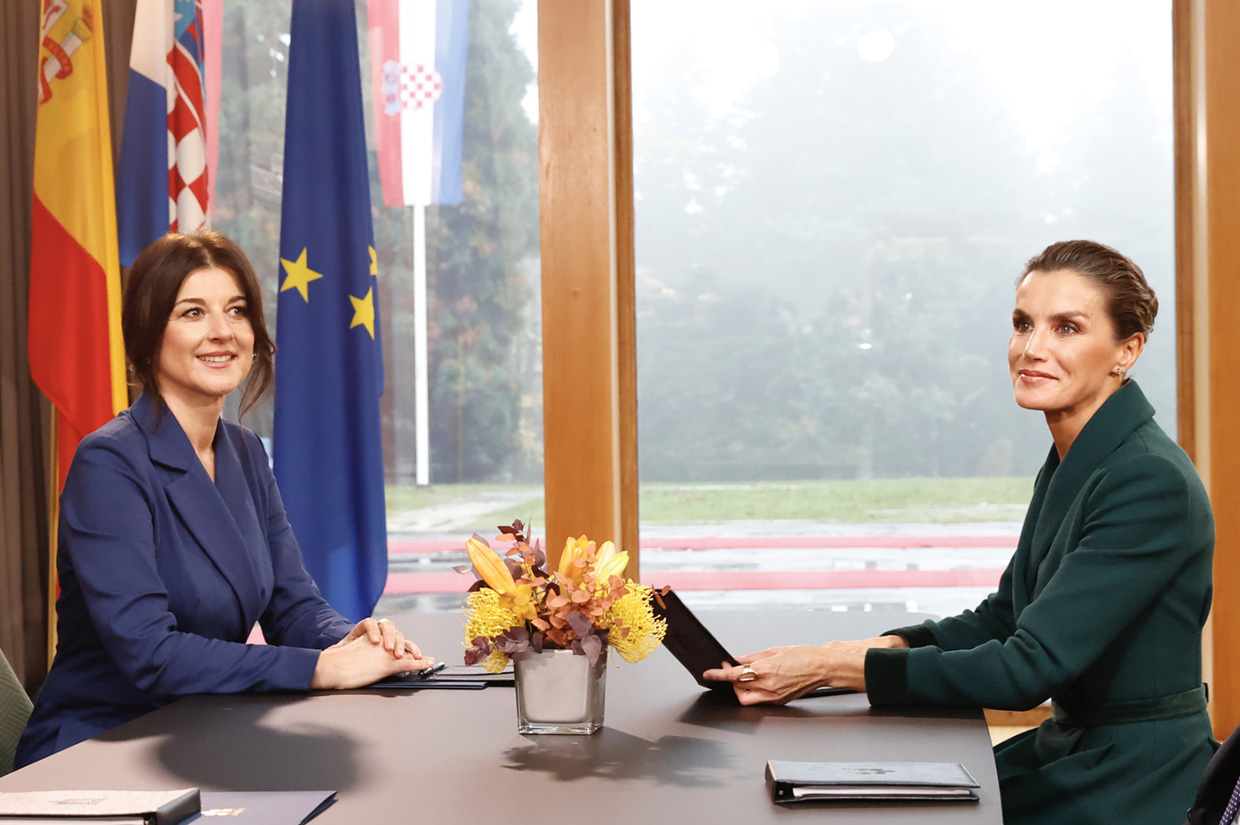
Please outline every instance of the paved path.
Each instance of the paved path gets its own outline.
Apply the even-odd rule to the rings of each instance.
[[[786,606],[839,610],[897,610],[947,615],[976,606],[994,587],[1015,546],[1020,525],[1012,522],[968,524],[830,524],[808,521],[752,521],[702,525],[643,525],[641,529],[641,580],[649,584],[674,586],[691,606],[745,609]],[[388,587],[380,611],[459,610],[470,578],[452,571],[455,566],[468,564],[463,535],[392,535]]]
[[[464,524],[480,524],[483,518],[489,514],[508,509],[524,502],[539,498],[539,494],[528,489],[497,488],[481,488],[472,492],[469,499],[460,499],[426,507],[397,513],[389,513],[387,524],[389,536],[459,534]]]

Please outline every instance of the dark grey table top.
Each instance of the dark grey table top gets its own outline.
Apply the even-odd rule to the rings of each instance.
[[[853,823],[1001,823],[996,774],[982,711],[941,709],[875,710],[859,695],[807,698],[783,707],[743,708],[706,694],[662,648],[642,663],[609,665],[605,728],[592,736],[518,736],[514,702],[511,687],[489,687],[481,691],[353,692],[190,697],[0,779],[0,790],[197,787],[207,790],[337,789],[339,799],[314,824],[405,821],[541,823],[622,822],[747,823],[807,821]],[[767,759],[815,761],[961,761],[981,784],[981,804],[842,804],[787,809],[771,804],[762,774]],[[702,613],[703,620],[734,655],[770,645],[865,637],[922,618],[908,614],[765,611]],[[397,624],[429,653],[459,664],[462,618],[452,613],[395,617]]]

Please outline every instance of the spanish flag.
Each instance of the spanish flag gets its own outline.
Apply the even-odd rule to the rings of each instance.
[[[44,0],[40,35],[28,340],[30,371],[35,382],[55,407],[58,477],[61,486],[78,442],[128,404],[120,326],[120,280],[110,126],[107,99],[103,18],[104,4],[101,0]]]

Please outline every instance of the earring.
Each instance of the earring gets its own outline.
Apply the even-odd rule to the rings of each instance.
[[[1120,366],[1116,366],[1112,372],[1122,380],[1125,375],[1125,369]]]

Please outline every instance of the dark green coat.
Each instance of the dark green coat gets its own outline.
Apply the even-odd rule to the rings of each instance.
[[[865,663],[868,696],[873,705],[939,705],[1025,710],[1052,697],[1056,716],[1035,729],[998,745],[995,751],[1006,823],[1163,825],[1182,822],[1215,746],[1201,695],[1201,631],[1210,606],[1214,529],[1209,500],[1188,456],[1153,422],[1154,410],[1131,380],[1110,397],[1088,422],[1061,463],[1053,447],[1039,475],[1016,551],[995,591],[974,612],[893,632],[907,638],[912,650],[869,650]]]

